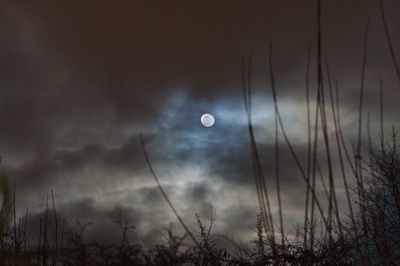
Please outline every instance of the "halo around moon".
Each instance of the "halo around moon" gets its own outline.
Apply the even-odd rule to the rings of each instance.
[[[215,121],[215,120],[214,116],[208,113],[206,113],[202,115],[200,120],[203,126],[206,127],[210,127],[214,125]]]

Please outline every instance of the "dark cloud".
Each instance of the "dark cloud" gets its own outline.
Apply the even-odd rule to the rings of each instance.
[[[273,105],[266,66],[268,42],[272,43],[279,104],[288,134],[298,155],[305,168],[307,155],[305,84],[305,72],[308,44],[312,42],[311,95],[315,98],[316,78],[316,1],[259,1],[128,1],[117,2],[95,1],[55,1],[51,3],[5,2],[0,9],[0,110],[0,153],[3,158],[2,172],[16,180],[18,212],[22,214],[27,207],[32,211],[32,226],[36,228],[49,191],[54,190],[58,212],[73,225],[75,220],[94,223],[87,232],[89,239],[101,235],[103,241],[119,239],[119,233],[114,222],[120,212],[136,226],[131,236],[138,239],[159,239],[155,230],[176,222],[148,171],[140,144],[139,133],[144,133],[149,156],[164,187],[184,219],[191,224],[196,212],[207,218],[211,204],[218,210],[215,228],[218,232],[236,231],[242,239],[250,230],[258,210],[252,174],[250,151],[241,88],[241,60],[254,44],[253,75],[253,117],[258,146],[276,214]],[[332,82],[338,81],[344,134],[350,145],[354,140],[362,57],[362,42],[367,16],[371,18],[365,91],[365,112],[370,113],[373,139],[378,135],[379,113],[379,79],[384,79],[385,111],[385,126],[398,123],[398,85],[381,23],[376,1],[339,1],[324,2],[322,14],[323,52],[329,62]],[[281,184],[287,225],[302,221],[305,185],[290,153],[280,138]],[[395,48],[400,41],[396,32],[399,27],[398,13],[400,6],[397,1],[384,1]],[[216,114],[216,126],[206,129],[198,121],[203,112]],[[343,201],[341,177],[337,175],[339,202]],[[322,187],[317,193],[323,195]]]

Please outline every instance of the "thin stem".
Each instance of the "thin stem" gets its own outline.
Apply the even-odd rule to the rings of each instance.
[[[140,134],[140,139],[144,156],[146,162],[150,172],[153,178],[156,182],[158,188],[171,209],[181,225],[192,240],[200,250],[203,250],[201,246],[193,235],[180,216],[161,185],[157,176],[153,168],[146,149],[144,138],[142,134]]]

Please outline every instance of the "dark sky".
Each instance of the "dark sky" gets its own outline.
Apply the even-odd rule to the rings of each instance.
[[[240,79],[241,59],[254,46],[253,82],[254,86],[253,107],[256,134],[269,183],[272,187],[274,139],[273,108],[266,63],[268,42],[272,43],[280,106],[290,136],[298,153],[304,158],[306,153],[305,69],[308,45],[312,42],[311,90],[315,93],[316,69],[316,1],[300,0],[226,1],[183,1],[130,1],[6,1],[1,4],[0,13],[0,154],[3,158],[1,172],[16,181],[18,212],[22,213],[27,207],[33,214],[42,212],[48,191],[53,189],[59,214],[71,220],[93,221],[88,237],[102,236],[102,240],[115,239],[113,221],[121,210],[136,227],[135,234],[140,240],[158,234],[153,230],[177,222],[160,195],[146,166],[140,146],[139,132],[145,135],[150,156],[163,185],[185,220],[191,225],[196,212],[208,217],[210,203],[217,209],[216,232],[235,232],[235,237],[245,239],[254,226],[258,210],[252,173]],[[363,35],[368,15],[370,19],[366,80],[365,109],[371,116],[373,138],[377,137],[379,79],[384,78],[385,125],[399,124],[400,87],[393,67],[378,8],[378,0],[337,0],[324,1],[322,11],[323,54],[328,58],[333,80],[339,81],[344,130],[349,143],[354,142],[358,93],[360,81]],[[302,219],[305,186],[287,150],[283,146],[281,155],[284,216],[289,228]],[[385,9],[398,59],[400,55],[400,1],[384,0]],[[205,112],[213,113],[217,121],[212,128],[201,127],[199,117]],[[345,200],[339,182],[338,194],[341,205]]]

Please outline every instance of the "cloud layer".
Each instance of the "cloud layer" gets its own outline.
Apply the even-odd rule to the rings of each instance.
[[[159,192],[146,166],[139,140],[139,133],[144,134],[151,159],[164,187],[185,220],[191,225],[196,212],[207,218],[211,203],[217,213],[215,229],[218,233],[236,232],[235,238],[248,239],[258,211],[251,165],[247,128],[241,92],[241,59],[254,44],[255,50],[253,72],[253,112],[256,134],[273,201],[273,212],[277,213],[274,177],[274,115],[266,63],[268,41],[272,42],[280,108],[290,137],[299,156],[304,164],[307,151],[305,85],[305,72],[308,44],[312,42],[311,94],[315,97],[315,5],[313,1],[252,1],[198,2],[178,1],[172,5],[160,1],[92,2],[77,1],[45,3],[14,2],[2,4],[0,23],[1,56],[0,69],[1,78],[0,153],[3,159],[1,172],[16,181],[18,213],[23,214],[28,207],[34,217],[44,210],[47,192],[53,189],[59,214],[73,224],[76,218],[84,223],[93,221],[88,238],[97,238],[103,232],[100,241],[113,241],[119,237],[114,222],[122,212],[136,227],[133,236],[139,239],[158,239],[156,230],[176,221]],[[371,114],[372,131],[376,139],[379,113],[379,78],[384,79],[385,117],[387,128],[399,122],[398,101],[400,93],[375,2],[341,0],[325,4],[323,11],[323,51],[329,61],[332,79],[339,83],[343,128],[350,144],[354,139],[361,68],[362,38],[367,15],[371,14],[365,100],[365,112]],[[286,227],[292,230],[294,223],[302,221],[305,185],[281,138],[281,181]],[[400,5],[395,1],[385,1],[394,43],[400,43],[396,30],[400,23],[396,15]],[[200,125],[200,115],[207,112],[216,116],[216,125],[208,129]],[[344,207],[345,201],[342,185],[338,180],[339,201]]]

